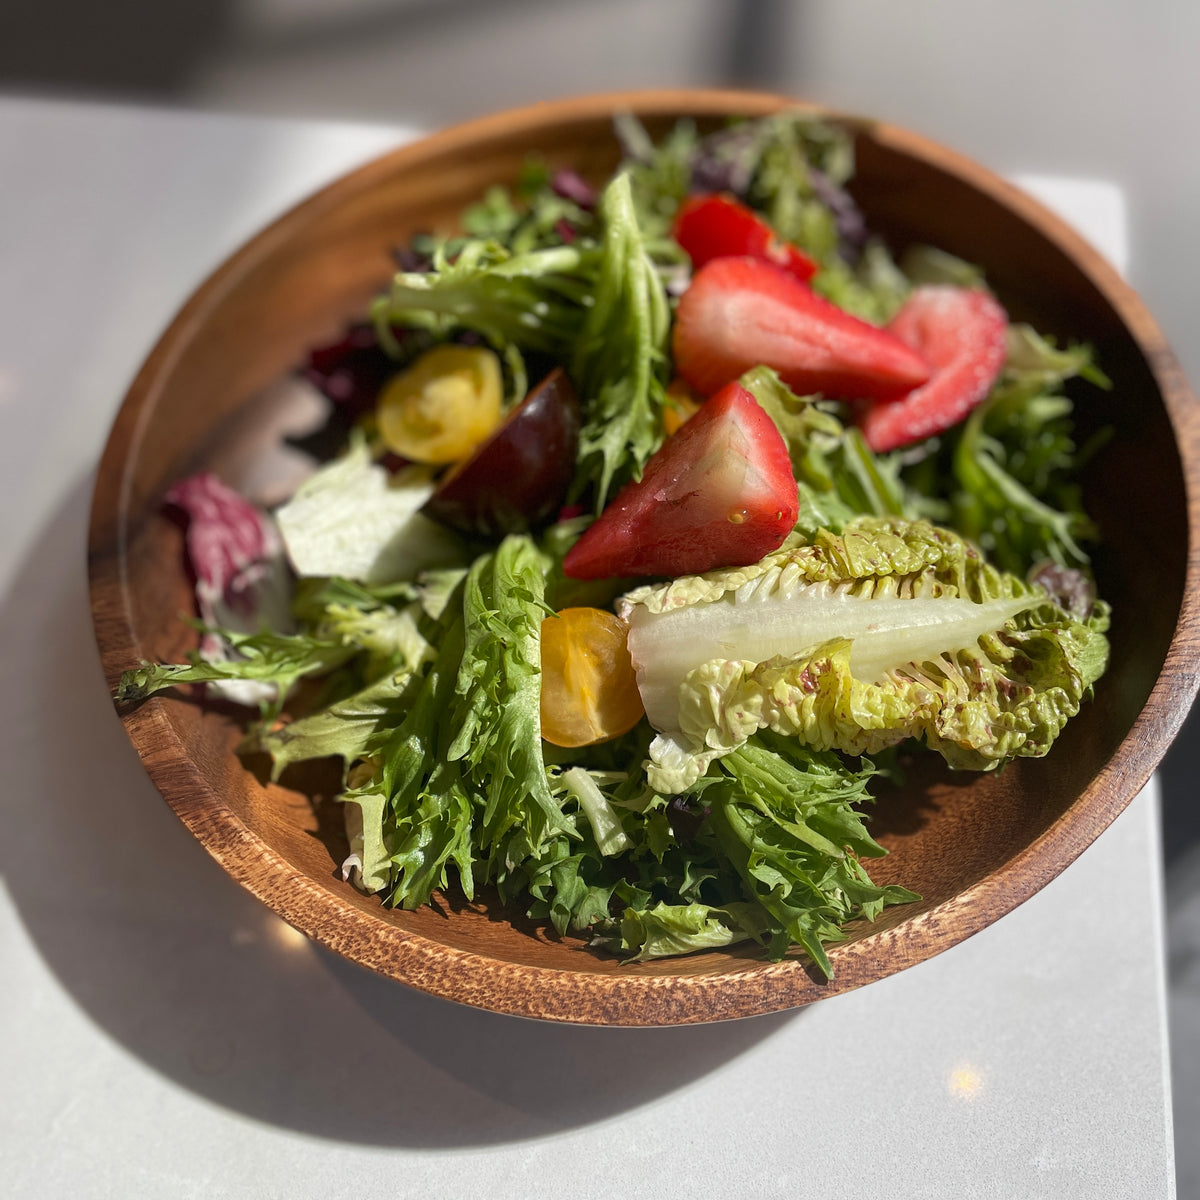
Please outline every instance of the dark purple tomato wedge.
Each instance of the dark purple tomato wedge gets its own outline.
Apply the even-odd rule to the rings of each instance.
[[[581,414],[572,383],[561,368],[555,368],[511,411],[493,434],[477,447],[473,454],[447,472],[423,509],[424,514],[465,535],[497,540],[510,533],[524,532],[549,522],[558,514],[574,473]]]

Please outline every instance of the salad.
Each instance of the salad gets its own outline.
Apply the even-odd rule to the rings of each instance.
[[[865,864],[885,853],[867,825],[913,751],[940,755],[952,769],[987,771],[1046,752],[1106,668],[1108,608],[1096,595],[1087,550],[1096,533],[1081,507],[1078,472],[1098,443],[1076,444],[1071,381],[1108,386],[1085,345],[1063,346],[1010,319],[978,269],[932,246],[891,251],[852,200],[853,139],[841,128],[795,111],[702,133],[685,121],[656,144],[633,117],[617,118],[622,164],[600,187],[552,164],[532,160],[514,188],[491,188],[448,235],[420,235],[399,249],[392,287],[338,344],[316,348],[302,372],[330,401],[328,424],[307,442],[315,470],[286,503],[268,513],[208,473],[178,482],[165,501],[185,517],[201,639],[187,664],[144,664],[122,676],[117,700],[135,704],[164,689],[197,684],[247,708],[245,753],[268,755],[274,779],[312,759],[340,760],[348,845],[343,876],[387,905],[417,908],[446,888],[472,898],[485,887],[557,930],[632,961],[753,941],[775,960],[798,946],[823,973],[847,923],[920,898],[902,886],[873,884]]]

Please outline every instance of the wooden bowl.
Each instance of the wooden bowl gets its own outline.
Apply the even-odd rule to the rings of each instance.
[[[1102,594],[1113,604],[1112,667],[1050,755],[985,776],[952,775],[931,763],[906,791],[880,800],[871,827],[892,853],[871,867],[878,882],[902,881],[925,898],[850,928],[850,940],[831,949],[834,980],[817,979],[800,957],[769,964],[753,946],[626,966],[487,902],[467,904],[451,897],[418,913],[391,911],[341,881],[337,866],[346,852],[336,805],[259,780],[234,754],[239,732],[229,716],[180,698],[155,698],[122,718],[150,776],[176,813],[227,871],[292,925],[348,958],[424,991],[497,1011],[582,1024],[659,1025],[713,1021],[789,1008],[869,983],[945,950],[1016,907],[1068,865],[1143,788],[1179,727],[1195,691],[1200,569],[1190,552],[1197,523],[1200,429],[1197,406],[1159,330],[1128,286],[1070,229],[1028,197],[968,160],[895,126],[853,118],[859,158],[855,192],[874,226],[898,249],[909,240],[928,241],[980,264],[1011,315],[1064,338],[1089,340],[1115,386],[1109,394],[1091,390],[1078,412],[1086,429],[1111,424],[1117,434],[1085,479],[1086,502],[1104,534],[1095,563]],[[443,230],[492,182],[512,182],[530,151],[600,179],[618,159],[609,118],[617,110],[635,111],[655,133],[683,114],[706,124],[731,114],[758,115],[795,103],[779,97],[707,90],[602,96],[548,104],[463,125],[386,155],[319,192],[260,233],[214,273],[177,316],[143,367],[119,412],[100,467],[90,530],[90,571],[96,633],[110,685],[142,659],[176,661],[191,643],[178,615],[192,606],[178,529],[160,513],[170,483],[201,468],[217,469],[233,486],[270,487],[270,451],[289,406],[271,387],[365,308],[392,273],[389,250],[419,230]]]

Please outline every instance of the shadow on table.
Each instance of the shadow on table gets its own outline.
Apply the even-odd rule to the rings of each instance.
[[[0,839],[0,871],[33,944],[75,1002],[105,1033],[165,1076],[216,1103],[270,1124],[344,1141],[426,1148],[482,1145],[528,1138],[600,1121],[687,1085],[781,1030],[795,1013],[715,1025],[654,1030],[573,1028],[498,1016],[425,996],[339,959],[303,939],[224,875],[167,808],[146,777],[110,705],[94,647],[84,572],[88,485],[80,483],[38,538],[0,606],[0,689],[13,719],[0,724],[0,758],[5,764],[6,837]]]

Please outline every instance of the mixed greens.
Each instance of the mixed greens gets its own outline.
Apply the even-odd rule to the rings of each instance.
[[[243,748],[269,756],[275,778],[306,760],[340,758],[349,850],[344,876],[390,905],[417,908],[448,887],[473,900],[484,887],[553,928],[634,961],[757,940],[774,959],[798,945],[824,973],[847,923],[919,897],[871,882],[863,862],[886,852],[866,830],[872,785],[885,796],[895,747],[921,743],[956,769],[991,770],[1020,755],[1043,755],[1107,665],[1107,609],[1092,587],[1086,549],[1095,532],[1080,505],[1078,470],[1096,446],[1075,444],[1068,380],[1106,386],[1085,346],[1062,347],[1005,317],[976,269],[933,248],[911,248],[897,261],[849,196],[854,144],[842,130],[802,113],[787,113],[702,134],[684,121],[656,145],[631,116],[617,119],[624,163],[599,191],[573,173],[532,161],[515,189],[493,188],[450,235],[414,238],[369,327],[314,355],[308,374],[333,401],[336,451],[277,513],[263,513],[208,475],[179,485],[168,498],[189,515],[188,546],[200,585],[204,642],[188,664],[142,666],[122,678],[118,700],[131,704],[178,684],[205,684],[258,709]],[[485,392],[494,411],[468,445],[454,445]],[[805,360],[827,331],[846,350],[835,364]],[[902,427],[903,446],[880,449],[873,412]],[[783,350],[762,332],[792,312]],[[724,347],[717,327],[747,320]]]

